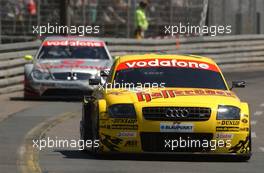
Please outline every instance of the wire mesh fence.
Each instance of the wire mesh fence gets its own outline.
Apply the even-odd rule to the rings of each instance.
[[[134,36],[135,24],[134,19],[135,11],[140,0],[68,0],[69,7],[67,12],[68,18],[68,24],[77,26],[82,25],[97,25],[101,28],[98,36],[111,37],[121,37],[130,38]],[[17,40],[19,37],[24,36],[23,38],[31,38],[37,36],[32,34],[32,25],[47,25],[47,23],[54,24],[61,24],[60,10],[63,10],[59,0],[42,0],[34,1],[36,8],[36,14],[30,14],[29,6],[30,0],[1,0],[1,32],[2,38],[7,37]],[[145,37],[155,37],[161,35],[164,25],[174,24],[179,22],[186,23],[199,24],[201,19],[200,15],[203,8],[203,0],[148,0],[148,7],[146,11],[150,25]]]

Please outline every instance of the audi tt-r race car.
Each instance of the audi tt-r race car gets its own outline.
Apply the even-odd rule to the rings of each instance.
[[[95,90],[91,96],[85,97],[83,105],[83,112],[80,124],[80,132],[82,140],[98,140],[99,145],[95,145],[91,148],[93,152],[102,153],[112,153],[116,152],[127,153],[171,153],[192,154],[196,153],[201,154],[224,154],[244,160],[250,159],[251,153],[251,136],[249,108],[247,103],[241,101],[232,90],[235,87],[245,87],[245,81],[239,81],[233,82],[230,90],[222,73],[217,65],[213,60],[204,57],[189,55],[169,55],[147,54],[145,55],[131,55],[123,56],[117,59],[111,69],[106,83]],[[100,79],[91,79],[90,83],[95,85],[99,83]]]
[[[43,42],[34,58],[29,55],[25,56],[25,59],[33,63],[25,64],[24,98],[29,98],[43,96],[77,96],[90,93],[94,87],[88,84],[88,79],[95,78],[99,75],[100,70],[110,68],[112,64],[112,59],[105,43],[101,40],[95,38],[79,37],[70,37],[55,36],[51,37],[47,37]]]

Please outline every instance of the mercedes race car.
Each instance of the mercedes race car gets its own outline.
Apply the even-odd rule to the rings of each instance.
[[[109,73],[106,83],[100,85],[90,96],[85,97],[83,104],[83,111],[82,118],[80,122],[80,135],[83,140],[96,141],[92,147],[86,148],[98,153],[144,153],[219,154],[230,155],[243,160],[248,160],[251,156],[251,133],[249,108],[247,102],[242,102],[232,90],[235,87],[241,88],[246,86],[244,81],[234,81],[231,88],[229,88],[220,69],[214,61],[209,58],[191,55],[172,55],[146,54],[144,55],[128,55],[120,57],[115,61]],[[100,83],[100,79],[90,79],[90,83],[95,85]]]
[[[88,80],[91,78],[97,78],[101,70],[110,68],[112,64],[112,59],[105,43],[101,40],[93,38],[81,37],[54,37],[47,37],[41,45],[34,58],[30,55],[25,56],[25,59],[31,62],[31,63],[25,65],[24,71],[25,76],[24,85],[24,98],[32,98],[43,96],[80,96],[84,94],[89,94],[94,88],[94,86],[89,85]]]

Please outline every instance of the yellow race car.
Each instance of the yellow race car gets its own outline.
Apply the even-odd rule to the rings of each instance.
[[[249,108],[247,103],[240,100],[231,89],[235,87],[245,87],[245,81],[238,81],[232,82],[232,87],[229,88],[217,64],[212,60],[205,57],[190,55],[174,55],[146,54],[142,55],[128,55],[120,57],[116,60],[109,72],[105,71],[101,71],[101,78],[106,77],[106,83],[100,84],[101,79],[89,79],[90,85],[99,85],[92,95],[84,98],[82,118],[80,124],[80,135],[83,140],[91,144],[86,148],[98,153],[113,153],[117,152],[126,153],[153,153],[222,154],[233,155],[243,160],[248,160],[251,156],[251,134]]]

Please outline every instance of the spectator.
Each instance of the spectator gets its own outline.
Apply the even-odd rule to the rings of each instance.
[[[25,5],[23,1],[24,0],[17,0],[16,4],[15,5],[15,13],[18,21],[23,22],[24,21],[24,17],[25,11],[24,12],[25,8]]]
[[[34,15],[36,15],[36,11],[37,9],[36,4],[34,0],[28,0],[27,5],[27,7],[29,14],[33,16]]]
[[[90,0],[89,3],[89,20],[90,24],[94,25],[96,23],[97,17],[97,8],[98,4],[97,0]]]
[[[145,10],[148,5],[148,2],[146,1],[141,1],[139,4],[139,6],[136,11],[135,14],[135,26],[136,24],[135,36],[137,39],[141,39],[144,38],[145,32],[148,28],[149,22],[148,24],[148,19],[147,19]]]

